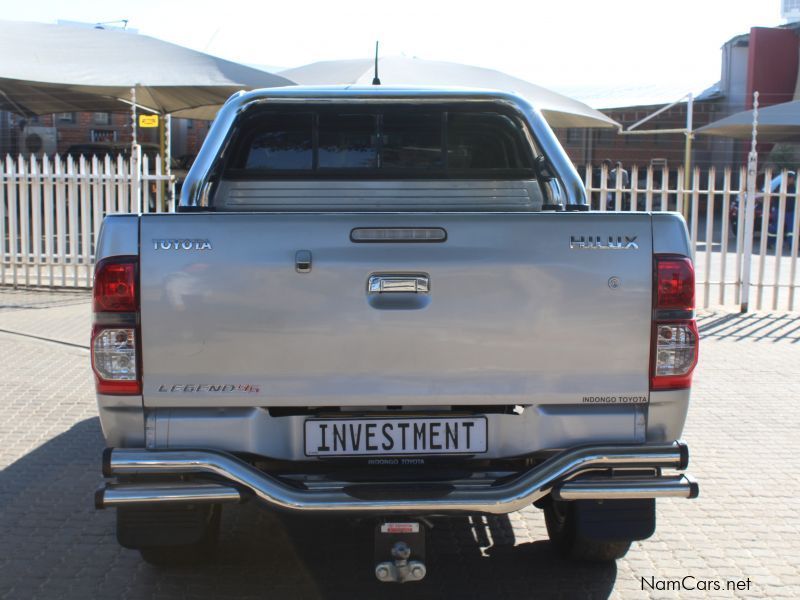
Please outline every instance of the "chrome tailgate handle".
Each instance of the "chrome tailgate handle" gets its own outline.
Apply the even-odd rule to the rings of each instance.
[[[368,282],[368,291],[370,294],[393,293],[428,293],[430,289],[429,275],[419,274],[416,275],[370,275]]]

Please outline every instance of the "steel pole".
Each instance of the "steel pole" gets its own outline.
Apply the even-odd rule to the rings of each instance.
[[[174,206],[174,183],[172,179],[171,166],[171,146],[172,142],[171,135],[171,114],[165,114],[165,132],[166,159],[165,163],[166,169],[168,195],[167,198],[168,206],[165,207],[168,211],[170,206]]]
[[[137,135],[136,86],[131,88],[132,137],[132,141],[130,162],[131,180],[133,184],[133,198],[140,214],[142,211],[141,185],[141,175],[140,156]]]
[[[691,158],[693,134],[693,94],[689,93],[687,97],[687,111],[685,139],[684,174],[684,190],[689,190],[691,183],[691,171],[692,162]],[[688,206],[688,202],[684,202],[683,209],[684,218],[688,219],[689,211]]]
[[[750,152],[748,156],[747,187],[745,202],[745,221],[744,244],[741,278],[741,298],[740,313],[748,313],[749,305],[751,269],[753,243],[755,200],[755,195],[757,171],[757,134],[758,102],[759,92],[754,92],[752,138]]]
[[[166,117],[166,113],[159,113],[159,126],[158,130],[159,134],[159,160],[161,164],[161,173],[164,174],[167,172],[166,161],[166,124],[165,126]],[[168,188],[163,180],[158,182],[158,184],[161,189],[161,193],[160,197],[162,206],[159,209],[163,211],[165,207],[166,193],[167,195]]]

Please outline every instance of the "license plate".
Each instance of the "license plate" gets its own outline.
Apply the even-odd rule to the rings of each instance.
[[[305,452],[307,456],[415,455],[473,454],[487,452],[487,421],[485,417],[448,417],[444,418],[403,418],[309,419],[305,421]]]

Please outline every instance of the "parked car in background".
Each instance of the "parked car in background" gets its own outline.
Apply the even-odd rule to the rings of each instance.
[[[770,200],[769,205],[769,221],[767,227],[768,235],[773,238],[778,235],[779,215],[780,208],[779,197],[783,173],[779,173],[770,180],[769,185],[764,185],[761,192],[757,193],[755,197],[754,216],[754,231],[756,235],[760,235],[763,223],[764,205],[765,194],[769,193]],[[797,188],[795,171],[786,171],[787,179],[787,196],[785,206],[783,236],[785,240],[793,235],[794,216],[796,201]],[[731,197],[729,208],[730,231],[735,234],[738,230],[740,209],[743,205],[742,199],[739,194]]]
[[[787,181],[786,186],[787,194],[784,211],[784,223],[782,228],[783,240],[784,242],[791,239],[794,234],[794,218],[797,201],[797,180],[795,171],[786,171]],[[776,241],[779,234],[780,217],[780,204],[778,196],[774,196],[770,203],[769,209],[770,213],[768,227],[768,236]],[[773,194],[779,194],[782,182],[782,174],[772,179],[771,190]]]

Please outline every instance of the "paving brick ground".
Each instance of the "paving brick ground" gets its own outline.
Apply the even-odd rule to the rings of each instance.
[[[535,508],[503,518],[466,518],[437,523],[429,544],[429,577],[421,584],[388,587],[372,580],[370,531],[341,522],[317,519],[285,521],[249,505],[225,509],[219,564],[207,567],[158,570],[141,562],[136,552],[120,549],[115,542],[113,511],[94,511],[91,493],[100,482],[99,459],[103,443],[96,414],[87,352],[79,347],[42,341],[22,334],[48,337],[79,346],[86,344],[89,316],[88,295],[28,293],[0,290],[0,329],[17,333],[0,333],[0,543],[0,598],[378,598],[506,598],[677,598],[703,596],[705,592],[642,590],[642,577],[658,581],[693,576],[695,581],[751,581],[749,591],[710,593],[716,597],[800,598],[800,463],[798,439],[800,407],[800,315],[704,315],[702,356],[685,436],[693,451],[691,472],[701,481],[701,496],[697,501],[659,500],[657,533],[649,540],[635,544],[626,558],[613,565],[574,564],[556,558],[548,544],[541,514]]]

